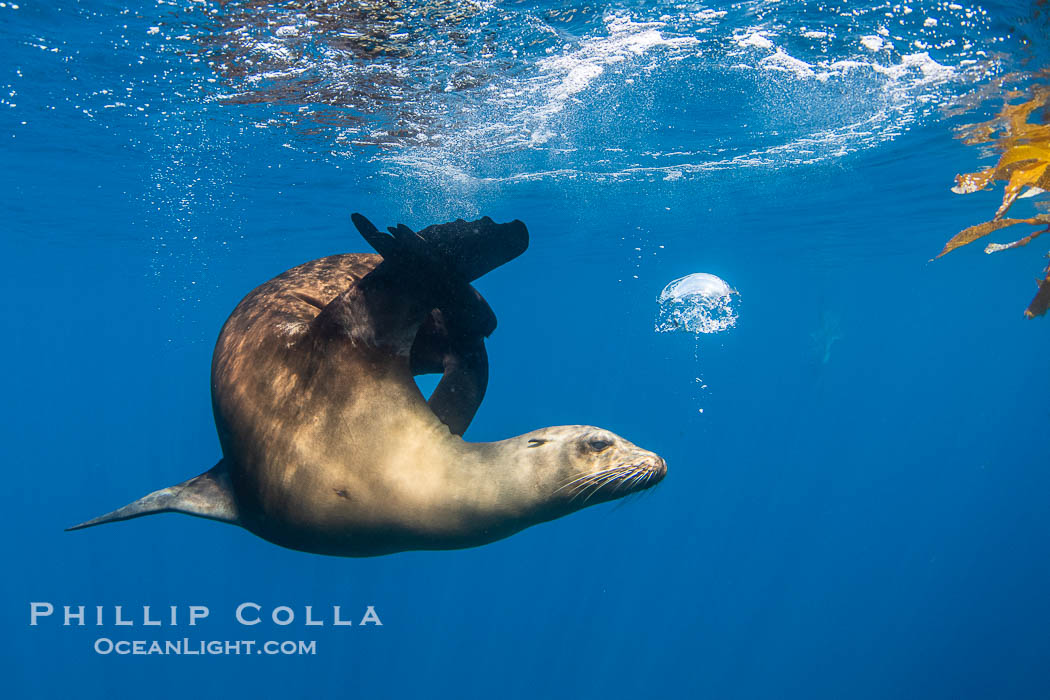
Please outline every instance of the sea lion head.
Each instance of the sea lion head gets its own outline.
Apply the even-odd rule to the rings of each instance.
[[[533,462],[535,482],[546,489],[547,506],[564,514],[591,505],[616,499],[654,486],[664,478],[667,469],[665,461],[653,452],[643,449],[610,431],[592,426],[574,425],[543,428],[520,436],[521,448]]]

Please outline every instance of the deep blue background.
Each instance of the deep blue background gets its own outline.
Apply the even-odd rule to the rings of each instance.
[[[949,236],[994,211],[996,193],[956,199],[946,189],[953,175],[976,167],[976,153],[951,140],[950,124],[936,118],[875,149],[813,166],[721,171],[672,181],[555,180],[446,189],[380,174],[374,164],[325,158],[281,147],[281,136],[238,126],[241,108],[224,108],[225,120],[160,130],[157,122],[77,122],[76,111],[39,108],[23,126],[12,109],[2,114],[3,273],[0,298],[5,326],[1,458],[6,470],[0,654],[8,697],[384,697],[1041,698],[1050,693],[1047,425],[1046,319],[1022,319],[1043,262],[1039,245],[986,258],[976,246],[929,264]],[[606,427],[666,457],[670,474],[657,490],[626,503],[597,506],[483,548],[356,560],[319,557],[279,549],[234,527],[167,515],[71,534],[61,528],[208,469],[219,457],[208,397],[211,345],[228,312],[251,287],[300,262],[331,253],[366,250],[347,222],[350,211],[417,227],[463,215],[525,220],[533,237],[529,253],[478,282],[501,321],[489,343],[492,383],[468,439],[495,440],[546,425],[585,423]],[[95,638],[179,638],[186,629],[29,627],[29,601],[63,605],[208,605],[213,613],[196,638],[318,639],[313,657],[100,657],[91,651]],[[718,336],[654,334],[655,297],[667,281],[698,270],[718,274],[741,292],[739,326]],[[378,608],[382,628],[238,627],[232,607],[247,599],[268,606]],[[189,136],[178,159],[158,143],[180,132]]]

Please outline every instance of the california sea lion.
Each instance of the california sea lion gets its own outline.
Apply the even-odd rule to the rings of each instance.
[[[415,233],[402,224],[383,234],[361,215],[351,217],[360,232],[379,254],[334,255],[297,266],[253,290],[235,309],[220,332],[212,363],[213,410],[224,457],[214,468],[179,485],[156,491],[118,510],[70,528],[75,529],[162,512],[179,512],[236,524],[276,544],[303,551],[344,556],[369,556],[408,550],[463,548],[492,542],[529,526],[654,485],[663,478],[667,467],[662,459],[605,430],[587,426],[550,427],[498,442],[472,444],[461,439],[485,393],[488,371],[484,340],[496,327],[495,315],[470,282],[519,255],[528,247],[528,232],[520,220],[498,225],[488,218],[432,226]],[[428,403],[413,380],[414,373],[444,374]]]

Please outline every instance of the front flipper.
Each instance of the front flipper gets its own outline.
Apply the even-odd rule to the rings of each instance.
[[[484,397],[488,380],[488,362],[483,340],[478,337],[471,348],[460,348],[455,352],[446,355],[445,360],[443,377],[428,400],[428,405],[436,416],[447,425],[452,434],[462,436],[472,421]]]
[[[488,362],[483,339],[495,329],[496,317],[480,295],[468,285],[462,298],[439,309],[434,309],[421,326],[414,341],[409,358],[413,375],[439,373],[444,375],[429,399],[428,405],[437,417],[456,435],[462,435],[470,424],[483,399],[488,381]]]

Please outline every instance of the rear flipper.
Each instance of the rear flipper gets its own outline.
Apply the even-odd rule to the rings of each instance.
[[[316,340],[347,339],[355,343],[387,348],[400,355],[408,355],[420,326],[435,308],[447,314],[456,326],[455,335],[472,339],[487,336],[495,328],[495,318],[488,306],[472,288],[470,282],[496,267],[520,255],[528,247],[528,232],[520,220],[498,225],[487,217],[473,222],[459,220],[414,232],[403,225],[389,228],[390,234],[381,232],[362,215],[354,213],[352,219],[360,233],[383,257],[382,262],[356,284],[331,301],[313,321],[311,334]]]
[[[365,216],[355,213],[350,217],[360,233],[373,248],[382,255],[386,264],[429,276],[434,280],[441,279],[460,284],[472,282],[497,267],[521,255],[528,248],[529,238],[525,225],[518,220],[503,224],[497,224],[487,217],[471,222],[461,220],[427,227],[416,233],[403,224],[389,228],[390,234],[381,233]]]
[[[122,508],[71,527],[67,531],[164,512],[177,512],[238,525],[239,519],[224,461],[220,461],[214,468],[181,484],[156,491]]]

